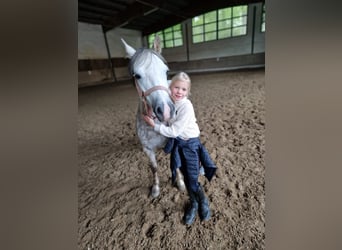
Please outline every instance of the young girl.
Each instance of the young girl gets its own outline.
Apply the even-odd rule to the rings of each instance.
[[[170,122],[169,126],[160,123],[144,115],[144,120],[158,132],[163,135],[170,138],[164,150],[167,153],[171,152],[171,168],[174,179],[175,168],[180,168],[184,176],[185,185],[186,185],[190,199],[190,207],[185,211],[184,220],[185,224],[190,225],[194,222],[198,209],[201,220],[208,221],[211,215],[208,199],[206,197],[203,189],[198,181],[200,170],[200,162],[203,165],[206,177],[210,182],[215,173],[216,167],[205,148],[201,143],[199,138],[200,132],[196,119],[194,109],[192,104],[188,97],[190,95],[191,81],[188,75],[184,72],[180,72],[171,79],[170,90],[170,94],[175,106],[175,116]]]

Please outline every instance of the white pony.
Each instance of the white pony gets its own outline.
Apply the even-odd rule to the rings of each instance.
[[[167,138],[154,131],[143,119],[143,115],[148,115],[154,119],[156,119],[165,124],[174,116],[175,108],[169,94],[169,82],[167,78],[168,67],[165,60],[161,55],[161,49],[160,40],[157,35],[152,49],[143,48],[136,50],[129,45],[122,39],[127,55],[130,60],[129,69],[130,73],[134,78],[136,88],[140,98],[140,100],[136,117],[136,130],[144,151],[150,159],[153,176],[154,180],[151,192],[152,197],[155,198],[160,194],[159,180],[157,170],[158,166],[155,154],[156,150],[162,148],[166,144]],[[179,169],[177,169],[176,178],[176,182],[179,189],[183,191],[185,190],[185,186],[183,177]]]

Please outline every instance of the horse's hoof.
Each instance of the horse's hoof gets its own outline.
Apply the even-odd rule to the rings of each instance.
[[[155,185],[152,187],[151,194],[152,198],[154,198],[158,197],[160,193],[160,189],[159,186]]]
[[[177,186],[180,191],[182,191],[182,192],[186,190],[186,188],[183,180],[179,181],[177,181]]]

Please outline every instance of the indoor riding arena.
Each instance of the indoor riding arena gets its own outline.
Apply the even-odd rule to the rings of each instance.
[[[171,185],[171,175],[169,167],[169,155],[165,155],[162,151],[158,154],[161,194],[157,199],[152,199],[149,195],[152,179],[148,158],[144,154],[135,132],[135,117],[139,98],[132,81],[80,89],[79,94],[79,128],[78,132],[79,142],[79,240],[81,249],[117,249],[110,246],[116,246],[120,249],[135,249],[140,246],[144,249],[192,249],[192,245],[204,249],[263,249],[265,237],[265,137],[265,75],[263,70],[242,71],[192,75],[192,94],[190,98],[193,103],[201,132],[200,138],[218,167],[217,175],[209,184],[203,176],[202,181],[209,199],[212,212],[211,221],[201,224],[198,218],[190,228],[183,225],[182,219],[188,196]]]
[[[139,30],[128,25],[103,29],[98,24],[88,23],[79,16],[79,74],[78,109],[78,249],[214,249],[265,249],[265,69],[264,32],[260,31],[264,16],[264,3],[256,1],[244,2],[246,9],[246,35],[195,44],[191,39],[192,15],[181,23],[183,35],[183,45],[172,49],[164,45],[162,53],[168,63],[169,79],[180,70],[188,73],[192,82],[190,99],[193,104],[201,134],[200,138],[217,167],[216,174],[210,182],[203,176],[198,177],[210,202],[211,216],[210,221],[202,222],[198,215],[191,226],[184,225],[183,216],[189,197],[187,191],[183,192],[171,184],[170,156],[161,150],[157,153],[158,171],[160,182],[160,195],[153,199],[150,194],[153,178],[149,160],[144,152],[137,136],[135,123],[139,97],[132,78],[128,72],[128,62],[120,38],[124,38],[134,48],[149,47],[149,34],[169,28],[160,26],[151,31],[153,25],[149,24]],[[194,14],[198,17],[209,11],[230,8],[234,14],[235,0],[234,5],[210,6]],[[136,4],[140,1],[123,1],[130,7],[129,2]],[[171,12],[160,11],[166,15]],[[174,4],[178,1],[169,1]],[[222,3],[228,1],[216,1]]]

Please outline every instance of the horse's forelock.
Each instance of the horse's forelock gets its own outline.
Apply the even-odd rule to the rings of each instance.
[[[134,67],[136,66],[136,62],[138,65],[144,62],[148,58],[148,54],[150,54],[151,55],[150,59],[152,56],[152,55],[156,55],[159,59],[161,59],[164,64],[167,65],[167,63],[165,59],[162,55],[155,51],[151,49],[143,48],[141,48],[136,51],[136,52],[132,57],[129,64],[129,71],[132,76],[134,73]]]

